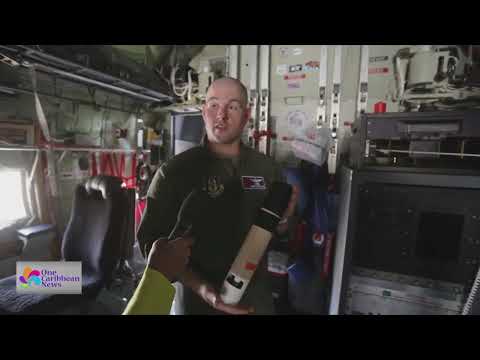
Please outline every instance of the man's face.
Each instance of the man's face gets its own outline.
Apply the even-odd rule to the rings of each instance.
[[[246,105],[244,100],[241,95],[241,91],[237,84],[227,81],[218,81],[212,85],[208,91],[205,105],[202,112],[208,139],[211,142],[222,144],[231,144],[241,138],[242,131],[248,120],[249,116],[249,110]]]

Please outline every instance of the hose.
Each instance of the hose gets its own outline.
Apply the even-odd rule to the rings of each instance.
[[[480,267],[479,269],[474,282],[470,291],[470,293],[462,311],[462,315],[469,315],[471,312],[474,302],[478,300],[477,295],[478,291],[480,287]]]

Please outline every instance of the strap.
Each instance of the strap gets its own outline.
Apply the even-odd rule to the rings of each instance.
[[[30,75],[31,77],[34,96],[36,113],[37,113],[37,118],[43,135],[47,143],[50,144],[52,139],[51,138],[47,121],[37,92],[37,83],[35,66],[33,64],[30,69]]]
[[[47,143],[47,150],[46,154],[47,162],[47,178],[50,189],[51,194],[54,198],[58,196],[58,187],[56,178],[55,161],[55,154],[51,148],[51,144],[52,138],[51,138],[46,117],[37,92],[37,84],[35,68],[33,64],[30,68],[30,73],[31,77],[34,96],[36,113],[39,124],[43,135]]]
[[[331,99],[330,122],[330,128],[332,132],[333,144],[330,150],[329,155],[328,163],[329,171],[332,174],[336,172],[338,146],[337,133],[340,115],[341,82],[342,51],[342,46],[338,45],[340,46],[335,46],[334,53],[333,83],[332,95]]]
[[[323,127],[323,125],[327,123],[326,112],[326,97],[327,75],[327,50],[328,50],[326,45],[322,45],[320,49],[320,59],[319,82],[319,104],[317,110],[317,128]]]
[[[258,103],[258,86],[257,82],[258,70],[258,45],[248,45],[249,55],[250,79],[249,83],[250,85],[249,100],[251,111],[251,116],[249,121],[248,130],[248,146],[255,148],[256,144],[254,134],[258,127],[257,121]]]
[[[259,117],[258,128],[260,132],[267,132],[270,128],[269,104],[270,100],[269,98],[270,88],[270,45],[260,45],[260,64],[259,73],[260,81],[259,88],[261,89],[260,98]],[[258,151],[266,155],[270,155],[270,137],[259,137],[258,144]]]
[[[369,45],[361,45],[361,57],[359,79],[359,86],[357,106],[357,118],[366,111],[367,106],[368,94],[368,71],[369,49]]]

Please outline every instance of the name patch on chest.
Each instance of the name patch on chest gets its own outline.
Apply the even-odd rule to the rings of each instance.
[[[255,176],[242,176],[242,185],[243,189],[248,190],[264,190],[266,189],[266,185],[265,181],[263,177]]]

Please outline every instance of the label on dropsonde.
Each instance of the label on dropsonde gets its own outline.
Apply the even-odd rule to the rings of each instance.
[[[242,278],[231,272],[227,276],[223,284],[220,296],[223,302],[227,304],[236,304],[240,301],[243,294],[248,285],[249,280]]]

